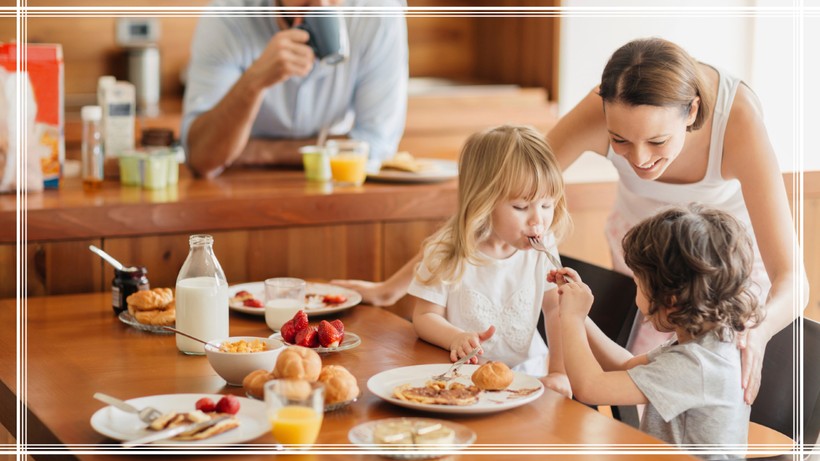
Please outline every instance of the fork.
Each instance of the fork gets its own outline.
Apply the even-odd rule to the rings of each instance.
[[[557,270],[563,267],[559,257],[557,257],[546,248],[543,244],[540,237],[528,237],[530,243],[533,248],[538,251],[545,253],[546,257],[555,268]],[[556,282],[559,286],[567,282],[562,276],[558,276]]]
[[[481,346],[475,348],[468,354],[463,357],[454,363],[448,370],[441,374],[433,376],[432,379],[438,381],[448,381],[455,378],[455,372],[464,364],[474,357],[481,351]],[[454,375],[447,376],[452,373]]]
[[[138,409],[124,401],[103,393],[98,392],[93,395],[94,398],[127,412],[136,413],[142,422],[150,423],[162,415],[162,412],[150,406],[142,409]]]

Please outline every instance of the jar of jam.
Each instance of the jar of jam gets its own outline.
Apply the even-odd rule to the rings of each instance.
[[[127,304],[126,299],[132,294],[138,291],[150,289],[149,281],[146,275],[147,269],[141,265],[134,267],[127,267],[122,270],[114,269],[115,274],[112,283],[112,306],[116,315],[127,309]]]

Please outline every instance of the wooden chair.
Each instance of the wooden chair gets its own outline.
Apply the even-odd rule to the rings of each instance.
[[[806,446],[817,444],[820,431],[820,360],[820,323],[806,318],[796,320],[789,326],[771,338],[766,348],[763,365],[760,390],[751,410],[751,422],[767,427],[787,436],[799,444]],[[802,397],[803,424],[801,428],[796,413],[797,371],[802,363],[803,368]],[[795,351],[799,349],[802,343],[801,363],[796,363]],[[750,437],[750,444],[757,442]]]

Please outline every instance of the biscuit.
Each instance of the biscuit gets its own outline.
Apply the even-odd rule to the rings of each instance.
[[[507,365],[501,362],[496,362],[492,361],[484,364],[474,371],[471,378],[473,382],[479,389],[493,391],[498,391],[506,389],[512,382],[514,378],[514,374]]]
[[[144,290],[138,291],[130,295],[126,300],[129,310],[140,311],[163,309],[174,300],[173,291],[169,288],[155,288],[150,290]]]
[[[359,391],[356,379],[347,369],[342,366],[336,365],[327,365],[322,368],[317,381],[324,383],[325,387],[325,405],[350,401],[358,397]]]
[[[168,308],[160,310],[136,311],[132,312],[132,314],[139,323],[158,326],[171,326],[175,324],[175,303],[172,301]]]

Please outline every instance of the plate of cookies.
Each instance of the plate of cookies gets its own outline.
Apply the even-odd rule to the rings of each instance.
[[[483,414],[509,410],[532,402],[543,394],[545,386],[536,378],[524,373],[512,371],[502,362],[488,362],[481,365],[462,365],[454,379],[434,381],[433,377],[449,370],[450,364],[431,364],[402,367],[384,371],[373,376],[367,382],[368,389],[382,399],[396,405],[408,408],[436,413],[457,414]]]
[[[169,288],[153,288],[155,289],[137,291],[126,298],[127,309],[121,312],[118,317],[121,322],[143,331],[160,334],[173,334],[162,327],[175,325],[175,303],[173,290]]]
[[[378,450],[380,455],[396,459],[425,459],[438,457],[442,455],[442,451],[460,450],[473,443],[476,439],[475,432],[463,425],[447,421],[435,419],[410,417],[383,419],[361,423],[350,430],[347,438],[354,444],[368,449]]]
[[[377,173],[368,173],[367,179],[386,182],[421,183],[427,183],[445,181],[458,177],[458,166],[455,161],[429,158],[417,158],[406,152],[399,152],[394,157],[383,162],[380,169]]]

